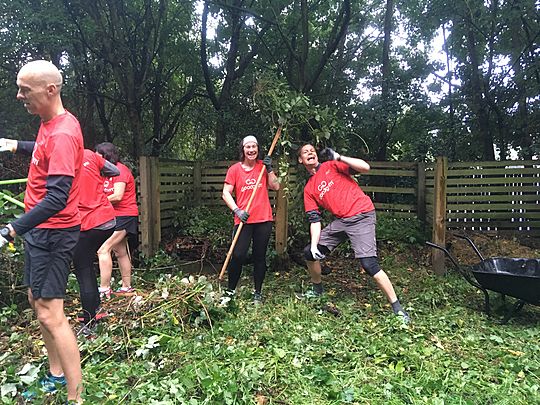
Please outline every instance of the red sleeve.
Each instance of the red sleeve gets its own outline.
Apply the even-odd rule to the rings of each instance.
[[[225,181],[225,183],[226,183],[230,185],[235,186],[236,180],[236,163],[227,170]]]
[[[101,156],[95,153],[93,153],[95,160],[96,158],[96,163],[99,171],[101,172],[101,171],[105,165],[105,159]]]
[[[311,185],[311,181],[310,183],[309,180],[304,189],[304,204],[305,212],[313,211],[314,210],[319,211],[319,207],[316,201],[313,197],[313,195],[310,191]]]
[[[351,174],[351,170],[350,166],[343,162],[339,161],[332,161],[331,164],[333,164],[337,172],[350,176]]]
[[[126,184],[130,181],[131,173],[129,169],[124,165],[120,163],[116,166],[118,167],[120,172],[119,176],[118,176],[114,178],[114,183],[119,183],[121,182]]]
[[[47,175],[64,175],[74,177],[78,168],[76,163],[77,157],[80,153],[80,146],[76,141],[78,140],[73,136],[62,133],[58,133],[51,136],[48,147],[50,153],[47,155],[50,156]]]

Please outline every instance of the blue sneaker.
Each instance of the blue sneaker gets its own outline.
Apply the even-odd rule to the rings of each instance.
[[[409,314],[403,310],[399,310],[395,315],[400,316],[403,323],[403,324],[408,325],[411,321]]]
[[[22,393],[22,397],[27,400],[31,400],[36,397],[39,391],[45,394],[52,394],[56,392],[58,388],[66,385],[66,381],[65,376],[59,376],[61,377],[54,376],[48,371],[47,374],[39,380],[39,385],[37,389],[32,389],[30,388]]]
[[[300,300],[306,299],[309,300],[314,299],[318,299],[322,297],[324,293],[324,290],[320,289],[321,290],[316,290],[313,286],[309,288],[303,293],[295,293],[296,298]]]

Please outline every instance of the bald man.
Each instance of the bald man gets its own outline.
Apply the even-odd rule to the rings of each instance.
[[[78,120],[64,108],[61,98],[62,76],[58,69],[49,61],[38,60],[29,63],[22,67],[17,76],[18,91],[17,96],[29,113],[40,116],[41,124],[35,141],[20,141],[9,139],[0,139],[0,149],[30,155],[31,159],[25,196],[25,214],[0,230],[0,246],[11,240],[17,235],[25,235],[25,283],[28,287],[28,298],[37,316],[49,359],[49,372],[40,380],[38,389],[45,393],[54,393],[59,385],[67,385],[68,400],[81,404],[82,380],[80,357],[76,340],[64,312],[64,300],[70,264],[75,246],[79,238],[81,219],[78,208],[79,198],[79,181],[83,156],[83,136]],[[36,397],[36,391],[28,390],[22,394],[26,399]]]

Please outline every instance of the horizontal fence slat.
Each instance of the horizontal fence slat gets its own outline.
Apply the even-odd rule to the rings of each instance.
[[[536,184],[537,187],[540,186],[540,177],[508,177],[504,178],[500,177],[477,177],[475,178],[451,178],[447,179],[447,187],[450,188],[453,186],[465,186],[469,185],[473,186],[482,185],[498,185],[502,184],[513,185],[519,184],[520,185],[527,185]],[[425,181],[429,185],[433,185],[433,180]]]
[[[501,193],[524,192],[539,192],[539,186],[495,186],[491,187],[487,186],[472,186],[470,187],[454,187],[447,189],[447,194],[455,194],[460,193],[464,194],[477,193],[483,193],[487,192],[494,193]]]
[[[485,201],[498,202],[502,201],[507,202],[515,201],[516,202],[540,202],[540,194],[519,194],[503,194],[479,195],[478,194],[472,195],[451,195],[447,196],[447,203],[460,202],[483,202]]]
[[[448,169],[450,170],[456,168],[471,167],[479,169],[486,167],[490,167],[523,166],[539,166],[540,162],[531,160],[524,161],[516,160],[507,160],[503,161],[492,161],[470,162],[454,162],[448,163]]]
[[[418,167],[416,162],[368,162],[371,168],[403,168],[405,169],[414,168]]]
[[[416,212],[416,205],[406,204],[401,204],[381,203],[375,202],[374,204],[377,209],[401,211]]]
[[[518,204],[496,203],[487,203],[467,204],[459,202],[457,203],[447,204],[447,210],[466,210],[483,211],[487,210],[496,211],[506,211],[510,212],[514,210],[540,211],[540,206],[536,204]]]
[[[479,212],[481,213],[473,212],[451,212],[447,213],[447,219],[462,218],[495,219],[515,219],[516,217],[507,212]],[[532,213],[526,212],[524,213],[519,213],[519,217],[525,219],[540,219],[540,212]]]
[[[361,185],[362,190],[366,193],[377,192],[384,193],[388,193],[411,194],[416,194],[416,190],[413,188],[401,188],[395,187],[373,186],[365,186]]]
[[[361,174],[363,176],[387,176],[410,177],[416,177],[417,173],[416,170],[399,170],[379,169],[375,169],[371,168],[369,172]]]
[[[508,176],[540,176],[540,167],[534,168],[501,168],[491,169],[482,168],[480,174],[478,169],[474,169],[448,170],[448,177],[467,176],[473,176],[481,174],[483,176],[499,176],[503,177]]]

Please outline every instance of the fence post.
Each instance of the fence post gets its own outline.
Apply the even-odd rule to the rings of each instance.
[[[434,202],[433,219],[432,242],[445,247],[446,217],[446,189],[448,165],[448,161],[446,157],[437,157],[434,177]],[[434,271],[437,275],[442,275],[445,273],[444,256],[444,252],[437,249],[432,249],[432,263]]]
[[[140,208],[141,230],[141,246],[143,254],[148,257],[153,255],[157,250],[161,237],[160,197],[159,160],[157,157],[147,156],[141,156],[139,161],[140,179]]]
[[[426,171],[426,166],[424,162],[418,162],[417,165],[417,218],[421,223],[424,231],[426,227]]]
[[[287,269],[289,265],[287,249],[288,231],[288,199],[286,191],[290,171],[281,177],[282,181],[280,185],[280,189],[276,192],[276,206],[275,210],[276,214],[275,219],[275,246],[277,258],[275,265],[278,269]]]
[[[202,194],[202,165],[201,161],[195,161],[193,168],[193,192],[194,190],[193,199],[193,203],[195,207],[201,206]]]

